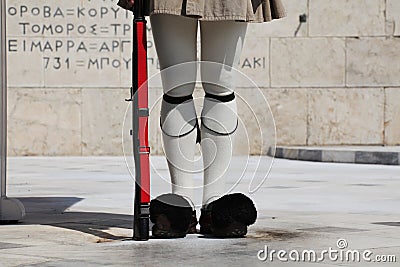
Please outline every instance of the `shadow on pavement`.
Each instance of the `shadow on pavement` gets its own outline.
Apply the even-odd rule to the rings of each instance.
[[[83,198],[73,197],[19,197],[18,199],[24,204],[26,212],[26,217],[22,220],[20,224],[34,224],[54,226],[77,231],[93,235],[102,239],[117,240],[122,240],[131,239],[130,237],[124,236],[117,236],[104,231],[114,227],[121,228],[132,229],[133,220],[132,216],[128,215],[107,213],[91,212],[69,212],[68,209],[75,204],[83,200]]]
[[[133,216],[129,215],[97,212],[73,212],[67,210],[73,205],[83,200],[83,198],[73,197],[19,197],[18,199],[24,204],[26,211],[26,217],[19,223],[23,225],[47,225],[77,231],[95,236],[101,238],[96,242],[105,242],[113,240],[118,241],[132,240],[131,236],[114,235],[106,231],[112,228],[132,229],[133,221]],[[255,232],[247,234],[247,238],[253,239],[274,240],[285,240],[299,237],[304,235],[304,232],[294,231],[289,232],[277,229],[256,229]],[[198,238],[217,239],[221,239],[210,236],[199,235]],[[155,239],[153,236],[149,238]]]
[[[400,221],[398,222],[375,222],[371,224],[374,224],[379,225],[392,226],[396,226],[400,227]]]

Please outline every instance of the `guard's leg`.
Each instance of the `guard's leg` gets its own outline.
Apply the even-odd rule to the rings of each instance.
[[[172,188],[172,192],[187,197],[192,200],[194,163],[195,144],[199,137],[199,128],[192,95],[180,97],[173,97],[164,93],[161,108],[160,127],[161,127],[165,153],[171,176]]]
[[[204,167],[204,177],[203,204],[209,203],[226,193],[225,182],[227,169],[229,168],[233,149],[234,134],[238,126],[237,108],[235,95],[233,92],[225,96],[220,96],[207,93],[205,97],[201,117],[201,144]]]
[[[241,52],[246,31],[247,24],[242,22],[222,21],[224,22],[207,22],[201,23],[202,45],[202,60],[222,63],[213,65],[203,64],[201,68],[203,87],[206,92],[202,114],[202,139],[201,143],[205,168],[204,172],[205,184],[203,199],[203,206],[200,218],[200,232],[204,234],[210,234],[221,237],[241,237],[247,234],[247,227],[255,222],[257,215],[256,209],[251,199],[240,193],[226,194],[225,182],[227,169],[231,160],[233,139],[238,123],[236,100],[234,90],[235,80],[235,72],[231,69],[237,65]]]
[[[151,15],[150,18],[155,46],[160,64],[162,81],[164,94],[161,106],[160,122],[160,126],[162,130],[162,139],[171,177],[172,189],[172,193],[178,194],[193,200],[193,185],[194,159],[196,140],[198,136],[197,125],[197,118],[192,97],[195,86],[196,76],[196,64],[187,64],[187,62],[196,62],[196,47],[197,25],[198,23],[196,19],[164,14]]]
[[[236,67],[239,61],[247,28],[247,24],[242,22],[226,21],[200,21],[201,39],[201,60],[215,62],[221,64],[201,64],[201,72],[203,87],[206,93],[201,118],[201,144],[204,166],[204,179],[203,206],[218,198],[227,192],[225,187],[226,175],[227,170],[230,164],[233,148],[234,134],[238,126],[238,122],[236,98],[234,92],[235,85],[234,72],[231,67]]]

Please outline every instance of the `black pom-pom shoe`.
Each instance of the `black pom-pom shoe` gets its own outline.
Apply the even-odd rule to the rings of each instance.
[[[257,215],[257,210],[252,200],[243,194],[239,193],[226,195],[210,203],[201,209],[201,214],[199,222],[200,224],[200,234],[209,235],[222,238],[225,237],[229,238],[238,237],[244,237],[247,233],[247,228],[256,221]]]
[[[163,194],[150,201],[150,220],[154,224],[152,228],[152,236],[158,238],[180,238],[185,237],[187,233],[193,233],[196,229],[197,220],[196,218],[195,211],[187,200],[182,196],[175,194]]]

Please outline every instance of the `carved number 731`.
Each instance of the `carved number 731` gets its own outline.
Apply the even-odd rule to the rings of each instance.
[[[59,57],[43,57],[44,63],[44,67],[45,69],[52,68],[56,70],[57,70],[61,69],[64,65],[68,70],[70,66],[70,61],[68,57],[66,60],[64,60]]]

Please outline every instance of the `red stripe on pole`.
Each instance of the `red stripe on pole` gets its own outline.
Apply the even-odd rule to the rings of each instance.
[[[146,26],[145,22],[137,22],[137,26],[138,62],[138,108],[148,108],[148,86],[147,81],[148,77],[147,70],[147,49]],[[149,153],[148,149],[140,149],[141,155],[140,153],[141,185],[141,203],[146,203],[150,202],[150,174]],[[149,147],[148,138],[148,117],[139,117],[139,137],[140,147],[145,148]]]

